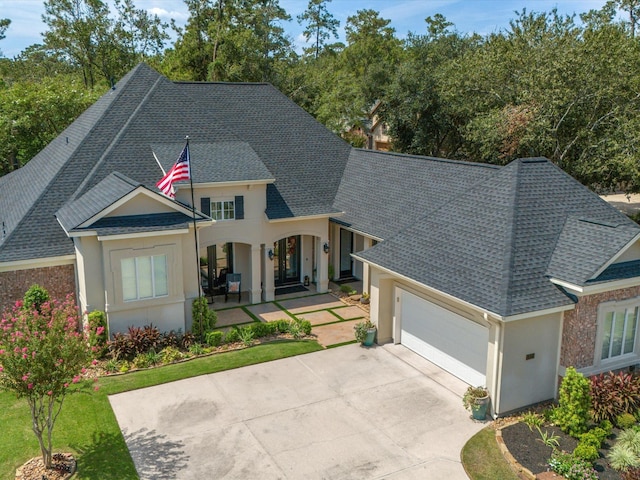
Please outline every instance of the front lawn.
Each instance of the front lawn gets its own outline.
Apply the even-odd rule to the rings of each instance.
[[[134,479],[138,477],[108,399],[109,395],[183,379],[321,350],[321,346],[315,341],[280,341],[258,345],[250,348],[198,358],[187,362],[100,379],[100,390],[74,394],[65,399],[64,406],[54,430],[54,451],[73,452],[78,463],[78,472],[74,478],[81,479]],[[37,441],[31,429],[31,419],[26,401],[17,400],[11,392],[0,392],[0,411],[2,415],[0,442],[0,478],[13,478],[16,469],[30,458],[41,455]]]
[[[513,471],[505,459],[500,450],[495,437],[495,430],[490,426],[480,431],[465,444],[461,453],[461,457],[462,463],[471,480],[493,480],[497,479],[506,480],[518,480],[519,478]]]

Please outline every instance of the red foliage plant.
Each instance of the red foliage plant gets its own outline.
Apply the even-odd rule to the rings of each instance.
[[[610,372],[590,377],[591,383],[590,393],[592,398],[593,417],[594,421],[599,422],[603,420],[615,421],[616,417],[623,413],[627,413],[634,414],[640,407],[640,377],[631,373],[623,372],[614,373]]]

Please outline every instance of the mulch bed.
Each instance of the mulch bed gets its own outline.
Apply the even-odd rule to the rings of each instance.
[[[503,441],[510,453],[518,463],[534,474],[538,474],[549,470],[548,461],[551,457],[552,449],[544,444],[541,435],[534,426],[532,432],[524,422],[518,422],[501,429]],[[600,480],[622,480],[621,475],[610,467],[605,458],[615,439],[615,434],[605,443],[600,451],[601,458],[595,462],[594,466]],[[557,426],[545,425],[540,428],[543,433],[547,432],[548,436],[554,435],[558,437],[559,449],[571,453],[577,444],[577,440],[561,431]]]
[[[17,470],[15,480],[67,480],[72,476],[76,469],[76,462],[72,454],[68,453],[57,453],[53,455],[52,468],[47,470],[41,457],[35,457],[28,461]]]

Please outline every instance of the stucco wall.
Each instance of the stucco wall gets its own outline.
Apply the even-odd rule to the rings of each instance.
[[[22,299],[27,289],[34,284],[38,284],[48,290],[52,298],[64,299],[69,294],[76,294],[75,272],[73,263],[67,265],[51,266],[45,267],[4,272],[0,272],[0,311],[12,306],[16,301]]]
[[[497,404],[499,414],[508,412],[535,403],[554,398],[556,394],[557,362],[561,328],[562,322],[561,313],[547,315],[504,323],[502,327],[504,331],[502,339],[502,364],[500,392],[500,398]]]
[[[573,310],[565,312],[560,363],[562,367],[572,366],[578,369],[590,367],[594,364],[594,355],[596,343],[598,306],[604,302],[625,300],[640,296],[640,286],[580,297],[578,302]]]

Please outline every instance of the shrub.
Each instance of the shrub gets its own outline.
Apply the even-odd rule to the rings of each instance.
[[[564,432],[572,436],[576,437],[587,430],[588,424],[590,417],[591,398],[589,393],[590,389],[590,381],[572,367],[568,367],[559,390],[559,405],[554,411],[553,419]]]
[[[206,333],[213,330],[217,322],[217,313],[213,310],[209,309],[207,301],[205,297],[199,297],[194,300],[192,306],[192,327],[191,331],[196,339],[201,342],[205,341]]]
[[[150,365],[154,366],[162,363],[162,357],[161,353],[157,353],[155,349],[150,349],[145,355],[149,364]]]
[[[292,319],[289,324],[289,332],[293,337],[294,339],[298,339],[302,338],[306,335],[309,335],[311,331],[311,325],[309,321],[298,319]]]
[[[120,359],[132,360],[138,355],[143,354],[152,349],[160,350],[161,346],[161,335],[157,328],[151,325],[147,325],[142,328],[130,326],[126,334],[116,333],[112,341],[108,342],[109,351],[113,358]]]
[[[256,338],[260,338],[272,335],[278,333],[278,326],[277,322],[256,322],[250,325],[252,329]]]
[[[161,351],[162,357],[162,363],[172,363],[183,359],[184,355],[181,351],[174,347],[166,347]]]
[[[611,429],[605,430],[604,428],[600,427],[596,427],[592,429],[588,432],[588,433],[596,438],[598,442],[598,449],[611,433]]]
[[[613,428],[613,424],[608,420],[604,420],[600,422],[599,427],[601,429],[606,433],[605,438],[612,434]]]
[[[366,320],[357,323],[354,327],[355,337],[356,341],[363,343],[365,342],[368,330],[376,327],[370,320]]]
[[[590,392],[592,399],[593,419],[597,422],[605,419],[613,421],[620,415],[624,413],[635,413],[640,407],[640,377],[628,373],[620,372],[617,373],[610,372],[591,377],[590,382]]]
[[[289,327],[290,321],[287,319],[281,319],[274,322],[277,324],[277,329],[278,333],[286,333],[289,331]]]
[[[129,362],[125,360],[120,365],[119,370],[121,373],[125,373],[129,371],[131,368],[131,366]]]
[[[206,342],[209,346],[215,347],[219,346],[222,342],[224,336],[224,332],[220,331],[211,331],[213,332],[208,332],[206,335]]]
[[[239,341],[240,339],[238,329],[234,327],[229,330],[225,333],[224,342],[225,343],[234,343]]]
[[[97,359],[105,356],[108,350],[107,345],[108,338],[106,313],[96,310],[89,313],[87,317],[87,327],[89,339],[89,344]]]
[[[182,332],[179,328],[178,330],[170,330],[172,331],[162,333],[161,338],[161,344],[163,348],[170,347],[180,348],[182,345],[182,340],[183,336]]]
[[[113,373],[119,370],[119,365],[117,360],[113,359],[109,359],[105,364],[104,369],[109,373]]]
[[[34,284],[26,291],[23,300],[23,310],[32,310],[34,309],[41,313],[41,308],[44,303],[50,301],[50,296],[47,290],[39,285]]]
[[[579,444],[592,446],[597,449],[599,449],[602,443],[598,436],[595,433],[594,435],[593,430],[582,434],[579,437]]]
[[[195,342],[196,344],[196,339],[194,335],[190,332],[187,332],[182,335],[180,339],[180,343],[179,347],[183,349],[184,350],[188,350]]]
[[[635,416],[629,413],[622,413],[615,418],[615,422],[617,427],[621,429],[628,429],[634,426],[637,422]]]
[[[574,457],[578,458],[590,463],[594,461],[599,458],[598,448],[592,445],[588,444],[579,443],[573,452]]]
[[[343,293],[350,295],[353,295],[358,292],[357,291],[353,289],[353,287],[347,284],[344,284],[340,286],[340,291]]]

